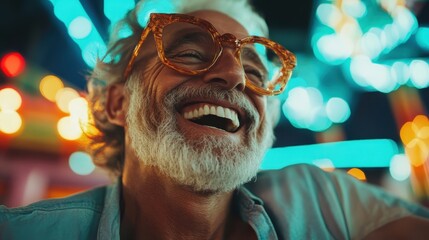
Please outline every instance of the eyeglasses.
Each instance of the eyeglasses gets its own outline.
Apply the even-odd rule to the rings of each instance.
[[[237,61],[243,68],[245,75],[245,85],[251,90],[260,95],[277,95],[283,92],[296,64],[296,58],[294,54],[287,50],[279,44],[263,37],[251,36],[240,39],[229,33],[221,35],[212,24],[205,20],[185,14],[162,14],[152,13],[148,24],[142,33],[140,39],[135,48],[124,73],[125,80],[128,78],[144,41],[151,30],[153,33],[159,58],[167,66],[181,73],[189,75],[195,75],[203,73],[208,70],[214,65],[221,55],[224,47],[236,48],[234,54]]]

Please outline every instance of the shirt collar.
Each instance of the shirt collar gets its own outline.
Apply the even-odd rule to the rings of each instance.
[[[239,187],[237,191],[239,196],[239,201],[247,202],[249,204],[253,204],[264,205],[264,204],[263,200],[258,197],[248,190],[246,187],[242,186],[240,187]]]
[[[97,239],[105,239],[120,240],[120,202],[121,184],[121,180],[122,179],[118,178],[115,183],[107,187],[105,196],[104,205],[103,211],[101,216],[98,230]]]
[[[119,178],[116,182],[106,188],[106,191],[103,211],[100,220],[97,239],[105,239],[120,240],[120,209],[121,179]],[[240,214],[243,220],[250,221],[254,229],[258,224],[255,223],[261,220],[254,222],[253,217],[249,219],[249,216],[245,216],[250,212],[260,212],[263,214],[257,214],[264,219],[269,230],[263,232],[269,232],[271,236],[275,236],[271,222],[263,209],[263,200],[251,193],[246,187],[242,186],[236,189],[235,204],[238,204]],[[262,236],[257,227],[257,236]],[[276,237],[267,239],[278,239]]]

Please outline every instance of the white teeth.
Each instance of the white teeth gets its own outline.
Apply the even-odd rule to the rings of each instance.
[[[223,107],[218,106],[216,109],[217,110],[216,115],[220,117],[225,118],[225,112]]]
[[[238,128],[240,125],[237,113],[233,110],[228,108],[226,108],[219,106],[207,105],[205,105],[201,107],[200,108],[191,110],[184,113],[184,118],[187,119],[194,119],[199,118],[206,115],[214,115],[219,117],[229,119],[233,125],[229,128],[234,130]]]
[[[206,115],[210,114],[210,110],[208,105],[205,105],[204,108],[204,115]]]
[[[232,119],[231,110],[229,109],[225,109],[225,118]]]
[[[237,115],[234,111],[233,114],[233,122],[234,126],[239,126],[239,120]]]
[[[210,114],[216,115],[216,108],[213,106],[211,106],[210,109]]]

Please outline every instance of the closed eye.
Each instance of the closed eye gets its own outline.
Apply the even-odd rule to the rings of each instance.
[[[244,65],[243,68],[246,75],[248,79],[259,86],[265,86],[266,82],[265,79],[266,75],[263,72],[256,68],[252,66],[248,65]]]
[[[177,53],[175,53],[169,56],[169,58],[173,58],[172,59],[176,58],[180,58],[192,60],[192,59],[197,60],[203,61],[206,60],[204,54],[202,54],[198,51],[196,50],[190,49],[188,50],[184,50]]]

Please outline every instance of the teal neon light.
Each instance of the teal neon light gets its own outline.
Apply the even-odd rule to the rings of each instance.
[[[389,167],[392,157],[398,154],[398,147],[396,143],[389,139],[373,139],[369,140],[358,140],[317,144],[311,145],[276,148],[270,149],[266,155],[261,166],[261,170],[278,169],[291,165],[302,163],[315,164],[323,160],[330,160],[335,168],[344,168],[359,167],[363,168],[380,167]]]
[[[111,26],[114,26],[119,20],[123,19],[127,12],[133,8],[134,8],[135,4],[134,0],[104,0],[104,13],[106,17],[110,20],[111,24]]]
[[[85,34],[85,37],[77,38],[73,35],[74,31],[69,31],[69,33],[72,33],[71,37],[81,50],[83,59],[89,67],[94,67],[96,62],[97,57],[103,56],[106,51],[106,45],[99,34],[85,10],[82,6],[79,0],[50,0],[53,4],[55,16],[69,28],[70,26],[74,28],[73,21],[77,19],[87,19],[90,24],[90,27],[86,27],[90,29],[90,33]]]

